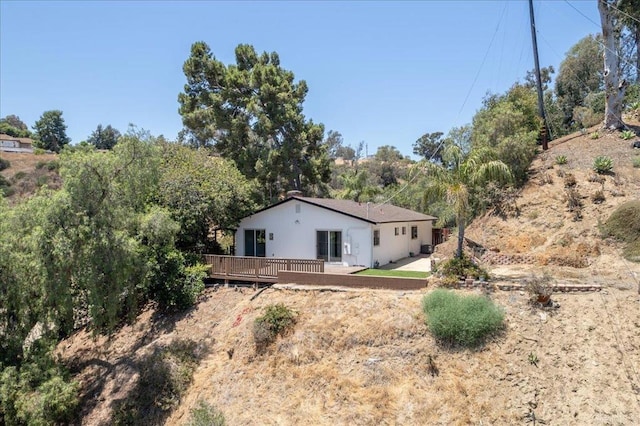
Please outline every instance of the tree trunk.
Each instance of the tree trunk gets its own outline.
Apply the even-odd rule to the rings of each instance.
[[[603,127],[613,130],[623,128],[624,124],[622,120],[623,101],[626,85],[626,80],[620,78],[620,72],[619,59],[617,55],[619,44],[619,28],[617,28],[617,19],[614,11],[610,3],[606,0],[598,0],[598,9],[601,17],[602,31],[605,46],[604,55],[605,104],[605,117]]]
[[[464,236],[465,232],[465,226],[464,219],[459,217],[458,220],[458,241],[456,255],[457,258],[461,258],[463,253]]]
[[[636,24],[636,84],[640,84],[640,22],[639,22],[637,23]]]

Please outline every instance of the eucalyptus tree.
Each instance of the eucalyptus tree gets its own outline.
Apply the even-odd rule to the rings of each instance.
[[[439,164],[423,160],[424,173],[426,177],[424,191],[425,204],[435,201],[444,201],[449,205],[458,228],[458,237],[456,257],[461,257],[463,252],[463,245],[466,225],[472,217],[473,213],[471,205],[473,197],[482,191],[483,186],[490,182],[506,184],[512,181],[512,174],[508,165],[496,159],[494,153],[488,148],[478,148],[465,155],[463,150],[456,144],[450,143],[445,147],[442,157],[443,163]]]
[[[620,37],[622,29],[622,22],[619,7],[625,2],[622,0],[598,0],[598,8],[601,20],[602,32],[604,44],[604,67],[605,113],[604,122],[603,126],[608,129],[619,129],[625,127],[622,117],[625,90],[628,83],[622,76],[620,52]]]

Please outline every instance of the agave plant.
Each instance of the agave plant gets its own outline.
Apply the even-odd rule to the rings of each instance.
[[[559,155],[555,157],[555,163],[558,165],[563,165],[567,164],[567,157],[564,155]]]
[[[611,172],[613,168],[613,161],[610,157],[604,156],[599,156],[594,159],[593,168],[594,171],[599,174],[605,174]]]
[[[626,130],[621,132],[620,137],[624,140],[629,140],[635,137],[636,136],[634,132],[630,130]]]

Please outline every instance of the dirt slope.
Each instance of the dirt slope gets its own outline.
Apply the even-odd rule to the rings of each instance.
[[[205,299],[191,312],[174,322],[153,317],[151,311],[144,313],[136,325],[123,330],[108,341],[79,333],[61,345],[61,356],[80,373],[76,376],[87,391],[83,424],[109,425],[110,409],[132,389],[137,376],[137,359],[157,345],[172,339],[191,338],[207,346],[208,353],[195,373],[192,385],[166,424],[185,424],[198,401],[205,400],[221,409],[230,425],[261,424],[299,425],[370,424],[522,424],[534,415],[550,424],[633,424],[640,416],[640,301],[634,290],[611,288],[600,293],[560,295],[553,296],[560,308],[548,310],[533,309],[520,292],[499,292],[490,296],[506,309],[507,328],[504,334],[479,351],[448,351],[438,347],[425,328],[419,304],[426,291],[401,293],[388,291],[329,292],[268,289],[251,302],[252,291],[208,290]],[[252,339],[251,324],[264,306],[282,301],[300,313],[294,332],[278,341],[267,354],[256,355]],[[432,356],[440,374],[433,376],[428,370],[428,356]],[[538,361],[536,366],[529,361],[532,353]]]
[[[521,277],[547,269],[559,280],[578,281],[594,278],[599,281],[610,279],[627,279],[634,280],[633,273],[640,279],[640,270],[637,265],[624,260],[620,255],[619,245],[611,240],[601,240],[598,224],[605,221],[618,206],[627,201],[640,199],[640,169],[632,166],[633,158],[640,158],[640,150],[631,148],[632,141],[619,139],[618,133],[599,132],[599,139],[592,139],[592,135],[598,128],[592,128],[583,135],[579,133],[551,143],[549,150],[540,154],[534,161],[530,170],[530,180],[512,204],[507,218],[489,214],[474,221],[465,232],[468,237],[495,252],[510,254],[525,253],[535,255],[538,261],[535,266],[519,265],[512,267],[493,267],[492,272],[498,277]],[[567,207],[567,191],[566,184],[569,174],[575,178],[575,190],[582,204],[579,220]],[[609,156],[614,162],[613,174],[608,175],[597,175],[592,171],[593,160],[599,156]],[[455,248],[456,239],[451,239],[446,243],[437,247],[436,257],[445,258],[450,256]],[[628,122],[640,134],[640,123],[636,118],[628,117]],[[600,203],[595,203],[592,197],[601,190],[605,199]],[[554,161],[559,156],[567,156],[567,165],[557,165]],[[595,176],[602,178],[601,182],[593,181]]]

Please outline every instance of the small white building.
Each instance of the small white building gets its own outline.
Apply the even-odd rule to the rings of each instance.
[[[15,152],[33,152],[32,139],[28,138],[23,138],[15,137],[5,134],[0,134],[0,151]]]
[[[361,203],[349,200],[326,199],[292,196],[282,201],[258,211],[242,220],[235,234],[236,246],[236,255],[301,259],[323,259],[329,263],[338,263],[349,266],[361,265],[369,267],[380,266],[421,252],[421,247],[432,244],[432,227],[435,217],[387,204]]]

